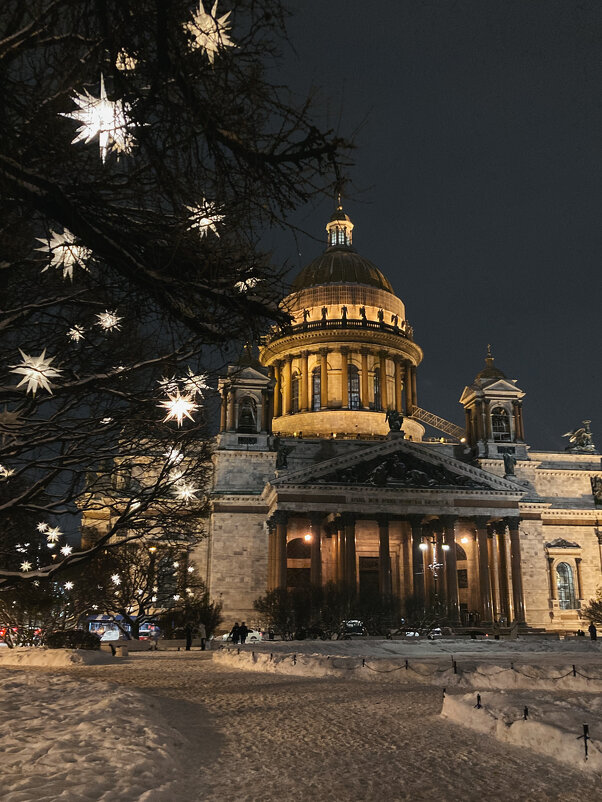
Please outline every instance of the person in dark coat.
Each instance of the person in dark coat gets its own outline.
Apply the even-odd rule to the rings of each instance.
[[[244,621],[243,621],[240,627],[239,631],[239,635],[241,644],[244,644],[248,635],[250,630],[249,630]]]
[[[240,627],[237,621],[235,623],[230,633],[231,638],[233,644],[237,644],[239,642],[240,632]]]
[[[190,651],[191,649],[193,634],[193,628],[191,623],[187,623],[185,627],[186,651]]]
[[[593,641],[597,640],[597,629],[593,621],[589,625],[588,629],[590,636],[591,640]]]

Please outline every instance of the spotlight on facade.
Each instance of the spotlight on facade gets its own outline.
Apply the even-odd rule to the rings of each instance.
[[[428,545],[425,543],[420,543],[419,546],[420,550],[425,551],[428,549]]]
[[[450,547],[448,544],[442,544],[442,550],[445,551],[449,551]]]
[[[469,538],[465,536],[461,538],[461,543],[463,544],[467,544],[469,542]]]
[[[311,542],[312,538],[312,534],[308,534],[310,533],[304,535],[304,540],[307,542]]]

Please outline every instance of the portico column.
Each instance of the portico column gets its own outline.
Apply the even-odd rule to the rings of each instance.
[[[583,596],[583,590],[581,570],[582,558],[578,557],[575,559],[577,584],[578,600],[582,601],[584,597]]]
[[[351,514],[343,514],[345,550],[345,581],[353,590],[357,590],[357,573],[356,554],[355,531],[355,517]]]
[[[336,520],[337,556],[337,581],[342,583],[346,581],[345,569],[346,563],[346,544],[344,526],[341,515]]]
[[[320,375],[320,409],[328,409],[328,366],[327,361],[328,353],[328,349],[324,348],[320,348],[320,356],[321,360],[320,365],[321,370]]]
[[[479,516],[474,519],[477,530],[478,559],[480,598],[480,605],[482,621],[487,622],[493,622],[493,610],[489,570],[488,549],[488,533],[487,528],[488,518],[483,516]]]
[[[341,379],[342,401],[342,409],[349,409],[349,384],[348,361],[349,349],[343,346],[340,350],[341,356]]]
[[[283,415],[291,415],[292,366],[292,356],[288,355],[285,361],[284,369],[283,392]]]
[[[322,582],[321,545],[322,527],[322,515],[318,513],[313,513],[310,518],[311,524],[311,534],[312,536],[310,557],[311,555],[310,570],[310,584],[319,586]]]
[[[267,521],[268,531],[268,566],[267,587],[268,591],[274,590],[276,586],[275,574],[276,556],[277,549],[276,538],[276,523],[274,519],[270,519]]]
[[[369,388],[368,369],[368,353],[367,349],[363,348],[360,350],[361,358],[361,405],[363,409],[369,409],[369,393],[368,386]]]
[[[498,544],[499,564],[500,602],[500,610],[502,615],[508,620],[510,619],[511,601],[509,593],[507,550],[505,531],[506,527],[505,522],[498,522],[495,526]]]
[[[557,600],[557,586],[554,568],[554,557],[548,557],[549,583],[550,581],[550,596],[551,600]]]
[[[514,620],[519,623],[525,623],[525,618],[524,599],[521,566],[521,555],[519,530],[520,518],[516,517],[510,517],[506,519],[508,525],[510,534],[511,562],[511,569],[513,592]]]
[[[446,581],[448,614],[450,619],[453,623],[460,623],[459,595],[457,571],[457,557],[455,537],[455,530],[456,516],[445,515],[440,517],[444,533],[444,544],[450,547],[445,552],[445,559]]]
[[[402,413],[402,397],[401,374],[401,368],[400,361],[397,357],[394,361],[394,365],[395,399],[395,410],[400,413]]]
[[[386,361],[387,354],[383,351],[379,352],[380,366],[380,381],[381,403],[382,408],[385,412],[388,408],[387,378],[386,365],[387,359]]]
[[[389,522],[389,518],[386,514],[378,516],[379,538],[379,591],[382,596],[390,596],[392,592],[391,560],[390,553]]]
[[[285,513],[279,513],[276,519],[276,529],[275,533],[276,547],[276,554],[274,584],[275,588],[279,588],[286,589],[287,585],[287,517]]]
[[[405,360],[405,383],[406,405],[406,414],[411,416],[414,404],[412,393],[411,367],[411,363],[409,360]]]
[[[497,561],[495,530],[494,526],[490,524],[488,535],[488,555],[490,582],[492,598],[492,603],[493,621],[498,620],[499,610],[499,586],[497,580]]]
[[[417,397],[417,389],[416,372],[416,368],[413,364],[411,367],[412,397],[413,407],[418,406]]]
[[[282,415],[281,398],[281,363],[278,361],[274,363],[274,377],[275,381],[274,394],[274,417],[278,417]]]
[[[425,585],[424,562],[423,551],[419,548],[422,541],[422,515],[411,515],[406,517],[411,526],[412,548],[412,566],[413,588],[413,594],[419,606],[424,607],[425,601]]]
[[[308,377],[309,379],[308,366],[308,351],[303,351],[301,357],[301,391],[300,412],[307,412],[309,408],[309,384]]]

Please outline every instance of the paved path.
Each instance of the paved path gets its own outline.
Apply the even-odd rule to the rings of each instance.
[[[172,725],[184,733],[188,743],[190,772],[185,781],[188,800],[243,802],[252,801],[333,800],[340,802],[367,800],[436,800],[442,802],[457,800],[561,800],[567,802],[602,799],[599,783],[586,775],[528,752],[473,733],[440,719],[441,689],[422,686],[395,687],[353,680],[313,679],[246,672],[213,664],[210,654],[194,653],[138,654],[124,664],[68,669],[73,676],[112,681],[149,690],[149,705],[158,696]]]

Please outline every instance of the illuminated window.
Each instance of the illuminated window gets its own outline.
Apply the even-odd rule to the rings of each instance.
[[[507,410],[501,407],[497,407],[492,410],[491,415],[493,438],[496,441],[508,441],[511,439],[510,434],[510,422]]]
[[[349,409],[360,409],[361,404],[360,401],[360,381],[358,368],[353,365],[349,365],[348,372],[348,387]]]
[[[321,374],[320,367],[315,367],[312,373],[312,410],[316,411],[320,409],[321,399]]]
[[[573,570],[567,563],[561,562],[556,566],[556,576],[559,605],[560,609],[577,609],[573,575]]]
[[[382,410],[381,399],[381,390],[380,369],[376,368],[374,371],[373,387],[374,389],[374,410]]]
[[[299,374],[295,372],[292,376],[291,385],[291,410],[294,414],[299,412]]]

